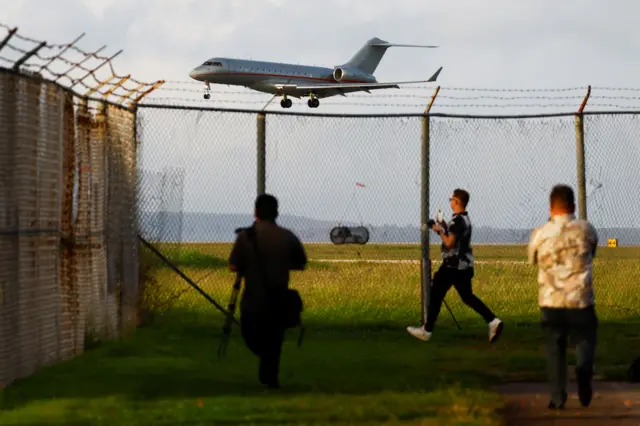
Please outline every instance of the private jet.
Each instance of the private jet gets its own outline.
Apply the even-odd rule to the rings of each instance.
[[[290,97],[297,98],[308,97],[308,106],[316,109],[319,105],[319,99],[361,91],[368,92],[375,89],[399,88],[400,84],[410,84],[435,82],[442,69],[442,66],[427,80],[379,83],[373,75],[382,58],[389,47],[437,48],[439,46],[389,43],[378,38],[372,38],[346,63],[332,68],[228,58],[212,58],[190,71],[189,76],[193,79],[205,83],[204,99],[210,99],[210,83],[241,86],[257,91],[283,97],[280,103],[282,108],[289,108],[293,105]]]

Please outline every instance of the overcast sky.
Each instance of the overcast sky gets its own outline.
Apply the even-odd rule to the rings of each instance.
[[[460,0],[455,2],[418,0],[243,0],[157,0],[15,0],[2,2],[0,22],[17,27],[22,35],[61,44],[87,32],[81,46],[89,51],[107,43],[109,52],[125,49],[115,61],[116,71],[143,80],[167,79],[166,87],[148,98],[178,97],[181,103],[203,105],[201,85],[189,82],[188,71],[210,57],[223,56],[328,66],[344,63],[371,37],[402,43],[440,45],[439,49],[390,48],[375,73],[379,82],[425,79],[443,65],[438,83],[442,88],[432,112],[497,114],[501,113],[575,111],[590,84],[594,87],[587,110],[618,108],[622,105],[640,105],[636,100],[604,98],[600,96],[640,96],[639,92],[604,91],[603,87],[638,88],[640,33],[637,28],[640,3],[624,0],[528,0]],[[330,125],[315,119],[268,117],[268,189],[283,199],[284,212],[326,219],[339,219],[357,181],[366,181],[359,202],[366,223],[416,224],[419,217],[419,119],[356,122],[334,119]],[[495,122],[438,121],[433,127],[432,166],[432,208],[448,208],[447,195],[456,185],[471,189],[476,224],[530,227],[545,219],[547,194],[551,184],[561,180],[575,185],[575,136],[571,117],[562,120]],[[168,113],[144,111],[147,138],[143,160],[145,168],[159,170],[166,166],[186,168],[185,209],[198,211],[249,212],[255,192],[255,116],[223,116],[211,113]],[[597,225],[639,223],[627,213],[640,207],[638,196],[622,201],[625,194],[639,178],[638,124],[630,118],[592,120],[606,125],[587,134],[587,174],[590,215]],[[381,104],[367,112],[421,111],[436,85],[425,85],[421,90],[382,91],[369,102]],[[216,94],[208,105],[257,108],[271,96]],[[562,92],[480,92],[451,90],[460,87],[504,89],[579,89]],[[349,99],[326,99],[317,111],[355,111],[355,107],[331,106]],[[454,97],[554,96],[569,99],[450,99]],[[556,108],[504,107],[508,104],[546,104],[563,105]],[[503,104],[500,108],[451,107],[451,104]],[[293,111],[308,111],[305,101],[294,101]],[[456,172],[451,163],[465,164],[465,170]],[[255,104],[220,103],[251,99]],[[397,106],[403,103],[416,103],[410,109]],[[277,100],[270,109],[280,110]],[[399,99],[394,94],[414,95]],[[473,155],[463,157],[465,148]]]
[[[11,26],[18,26],[22,34],[55,42],[69,41],[83,32],[87,33],[81,45],[89,50],[107,44],[111,52],[124,48],[123,53],[115,62],[120,73],[146,80],[188,80],[188,71],[213,55],[331,66],[345,62],[370,38],[375,36],[392,42],[440,45],[438,49],[391,48],[375,73],[379,81],[427,79],[440,66],[445,67],[438,82],[444,87],[505,88],[556,88],[592,86],[636,87],[640,61],[635,59],[640,43],[637,20],[640,4],[625,0],[568,0],[488,1],[460,0],[455,2],[420,0],[322,0],[229,0],[216,2],[201,0],[55,0],[14,0],[3,2],[0,20]],[[585,94],[576,91],[577,101]],[[200,93],[191,97],[201,99]]]

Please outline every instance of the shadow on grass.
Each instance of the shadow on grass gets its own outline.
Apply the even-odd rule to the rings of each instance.
[[[402,324],[387,322],[351,324],[308,322],[302,347],[296,347],[297,330],[289,331],[284,348],[281,375],[284,388],[278,394],[359,395],[386,392],[430,392],[459,383],[466,388],[480,389],[512,379],[534,378],[545,381],[544,337],[538,324],[522,321],[512,328],[510,319],[505,318],[506,327],[501,340],[492,345],[487,342],[486,327],[478,320],[461,321],[462,331],[443,321],[430,342],[419,341],[408,335]],[[78,358],[47,368],[7,388],[2,395],[2,408],[8,410],[36,401],[56,398],[87,399],[120,396],[135,401],[150,401],[160,399],[187,399],[217,396],[248,396],[267,397],[257,380],[257,360],[244,346],[237,326],[233,330],[226,357],[218,360],[217,351],[221,335],[221,315],[192,316],[173,314],[161,319],[154,325],[138,329],[134,337],[117,342],[104,342]],[[602,322],[600,328],[598,355],[598,372],[615,380],[630,362],[629,355],[640,352],[640,341],[637,337],[638,323]],[[568,362],[576,362],[572,350]]]
[[[138,329],[134,337],[118,342],[103,342],[96,348],[75,359],[42,370],[31,377],[15,383],[3,392],[3,409],[12,409],[38,400],[58,398],[99,398],[117,395],[133,400],[178,399],[229,395],[264,396],[257,379],[257,359],[244,347],[238,328],[234,328],[226,357],[218,360],[217,351],[221,335],[220,321],[187,325],[177,322],[175,317],[164,319],[154,326]],[[427,392],[462,381],[468,387],[480,387],[495,378],[492,373],[479,371],[473,362],[443,369],[434,362],[448,351],[441,343],[436,343],[435,352],[397,331],[363,331],[356,333],[336,327],[319,331],[314,324],[308,324],[309,332],[301,348],[296,346],[296,330],[288,335],[283,354],[281,375],[283,387],[280,394],[343,394],[358,395],[392,391],[399,392]]]

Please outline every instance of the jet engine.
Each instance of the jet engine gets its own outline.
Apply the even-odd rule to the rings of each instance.
[[[333,73],[333,77],[336,82],[352,81],[372,83],[375,83],[376,81],[375,77],[370,74],[360,71],[356,69],[352,69],[339,66],[334,69]]]

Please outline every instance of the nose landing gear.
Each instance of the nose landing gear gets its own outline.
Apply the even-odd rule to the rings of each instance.
[[[207,81],[205,84],[205,92],[203,96],[205,100],[211,99],[210,98],[210,85]]]

